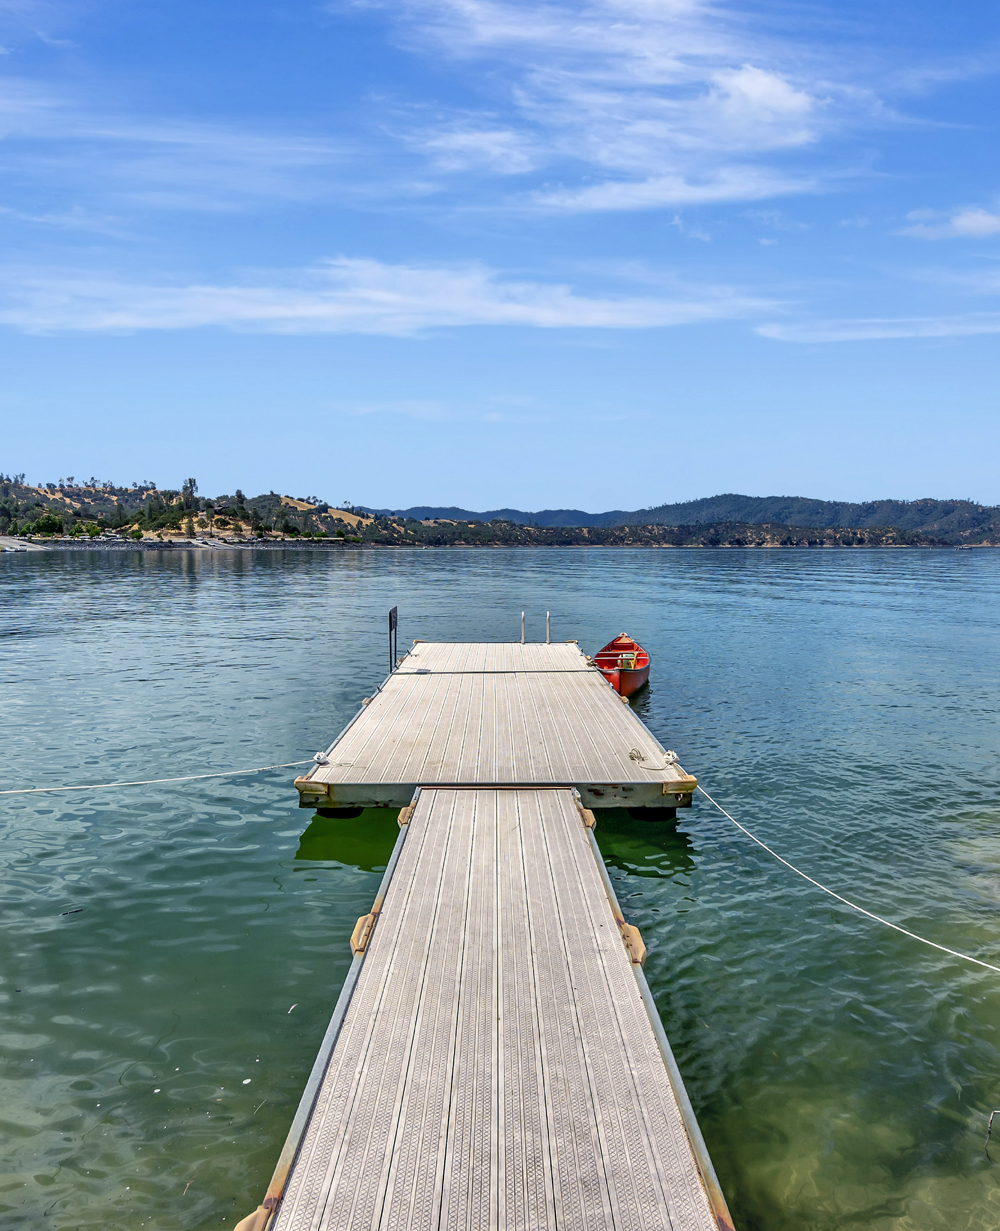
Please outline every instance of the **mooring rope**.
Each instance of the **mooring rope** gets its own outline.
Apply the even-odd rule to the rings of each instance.
[[[700,785],[696,789],[727,819],[756,844],[783,865],[815,887],[851,909],[912,939],[962,960],[967,961],[1000,974],[1000,967],[967,954],[955,950],[919,935],[872,912],[844,897],[807,874],[779,854],[738,821]],[[136,786],[165,784],[260,773],[283,768],[290,768],[315,762],[317,757],[259,767],[155,779],[124,781],[96,784],[85,784],[0,790],[0,796],[107,789]]]
[[[964,953],[952,949],[919,935],[872,912],[847,899],[808,875],[780,855],[740,823],[699,785],[696,789],[708,799],[710,803],[749,838],[774,858],[809,883],[853,910],[910,938],[960,959],[1000,973],[1000,967]]]
[[[69,791],[78,791],[179,782],[259,773],[280,768],[288,768],[314,762],[314,757],[299,761],[246,769],[229,770],[203,774],[146,780],[126,781],[98,784],[89,784],[13,789],[0,791],[0,795],[20,795],[34,793],[45,793]]]

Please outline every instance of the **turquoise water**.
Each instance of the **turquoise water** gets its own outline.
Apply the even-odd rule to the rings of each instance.
[[[576,638],[591,652],[624,628],[653,653],[653,683],[635,707],[659,737],[742,822],[819,880],[906,927],[1000,965],[999,553],[991,552],[573,550],[43,554],[0,556],[3,787],[159,777],[304,759],[329,740],[386,672],[385,610],[400,606],[400,645],[412,639],[515,639],[526,608],[529,638],[544,637],[544,612],[551,609],[554,638]],[[0,1226],[64,1231],[230,1227],[260,1200],[349,962],[348,933],[370,903],[395,832],[392,813],[370,813],[352,826],[324,823],[297,809],[290,768],[256,776],[94,792],[0,798],[0,1150]],[[701,800],[672,828],[601,813],[598,834],[628,917],[640,927],[650,951],[646,970],[740,1231],[994,1228],[1000,1221],[1000,1167],[983,1154],[986,1114],[1000,1103],[1000,975],[964,964],[850,913],[780,867]]]

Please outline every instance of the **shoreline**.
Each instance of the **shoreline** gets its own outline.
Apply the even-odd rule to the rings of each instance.
[[[481,550],[624,550],[647,549],[678,551],[697,550],[735,550],[739,551],[802,550],[842,551],[849,550],[966,551],[980,549],[996,549],[997,544],[982,543],[978,544],[822,543],[706,543],[674,544],[658,542],[638,543],[456,543],[436,544],[367,542],[349,543],[327,540],[305,542],[293,540],[262,540],[201,542],[182,540],[152,541],[57,541],[47,542],[29,541],[0,536],[0,554],[49,553],[126,552],[191,551],[199,553],[218,551],[333,551],[404,550],[427,551]]]

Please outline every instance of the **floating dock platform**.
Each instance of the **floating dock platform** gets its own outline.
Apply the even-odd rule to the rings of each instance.
[[[418,642],[327,752],[328,762],[295,781],[303,807],[407,806],[417,787],[565,787],[578,789],[584,807],[689,807],[697,779],[685,774],[575,644],[440,643]]]
[[[731,1220],[642,969],[643,938],[624,920],[598,849],[586,797],[605,806],[673,806],[695,786],[573,645],[444,645],[419,643],[327,753],[328,762],[297,782],[303,804],[324,807],[392,803],[407,790],[400,835],[371,912],[358,921],[351,942],[355,957],[265,1198],[238,1231],[729,1231]]]

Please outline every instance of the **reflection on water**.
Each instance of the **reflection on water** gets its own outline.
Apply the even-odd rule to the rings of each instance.
[[[543,637],[547,609],[555,637],[575,637],[591,653],[626,626],[653,655],[652,685],[633,698],[635,712],[727,808],[800,867],[854,900],[946,945],[1000,963],[1000,555],[994,552],[544,550],[0,555],[0,626],[4,787],[164,777],[308,758],[343,726],[384,673],[386,609],[399,605],[402,638],[519,639],[522,608],[530,637]],[[180,1231],[233,1225],[263,1193],[347,969],[354,921],[369,910],[397,830],[389,809],[341,824],[300,811],[290,769],[260,775],[89,793],[5,797],[0,813],[0,1226],[18,1231]],[[648,944],[647,974],[740,1231],[985,1231],[1000,1224],[1000,1167],[983,1154],[986,1114],[1000,1103],[1000,979],[855,916],[792,876],[700,800],[666,824],[601,810],[596,833],[627,915]]]
[[[607,865],[634,876],[671,878],[690,874],[694,868],[691,839],[670,819],[650,821],[625,809],[597,809],[595,835]]]
[[[399,808],[367,808],[356,817],[314,816],[301,838],[295,860],[330,861],[372,872],[384,870],[399,834],[398,818]]]

